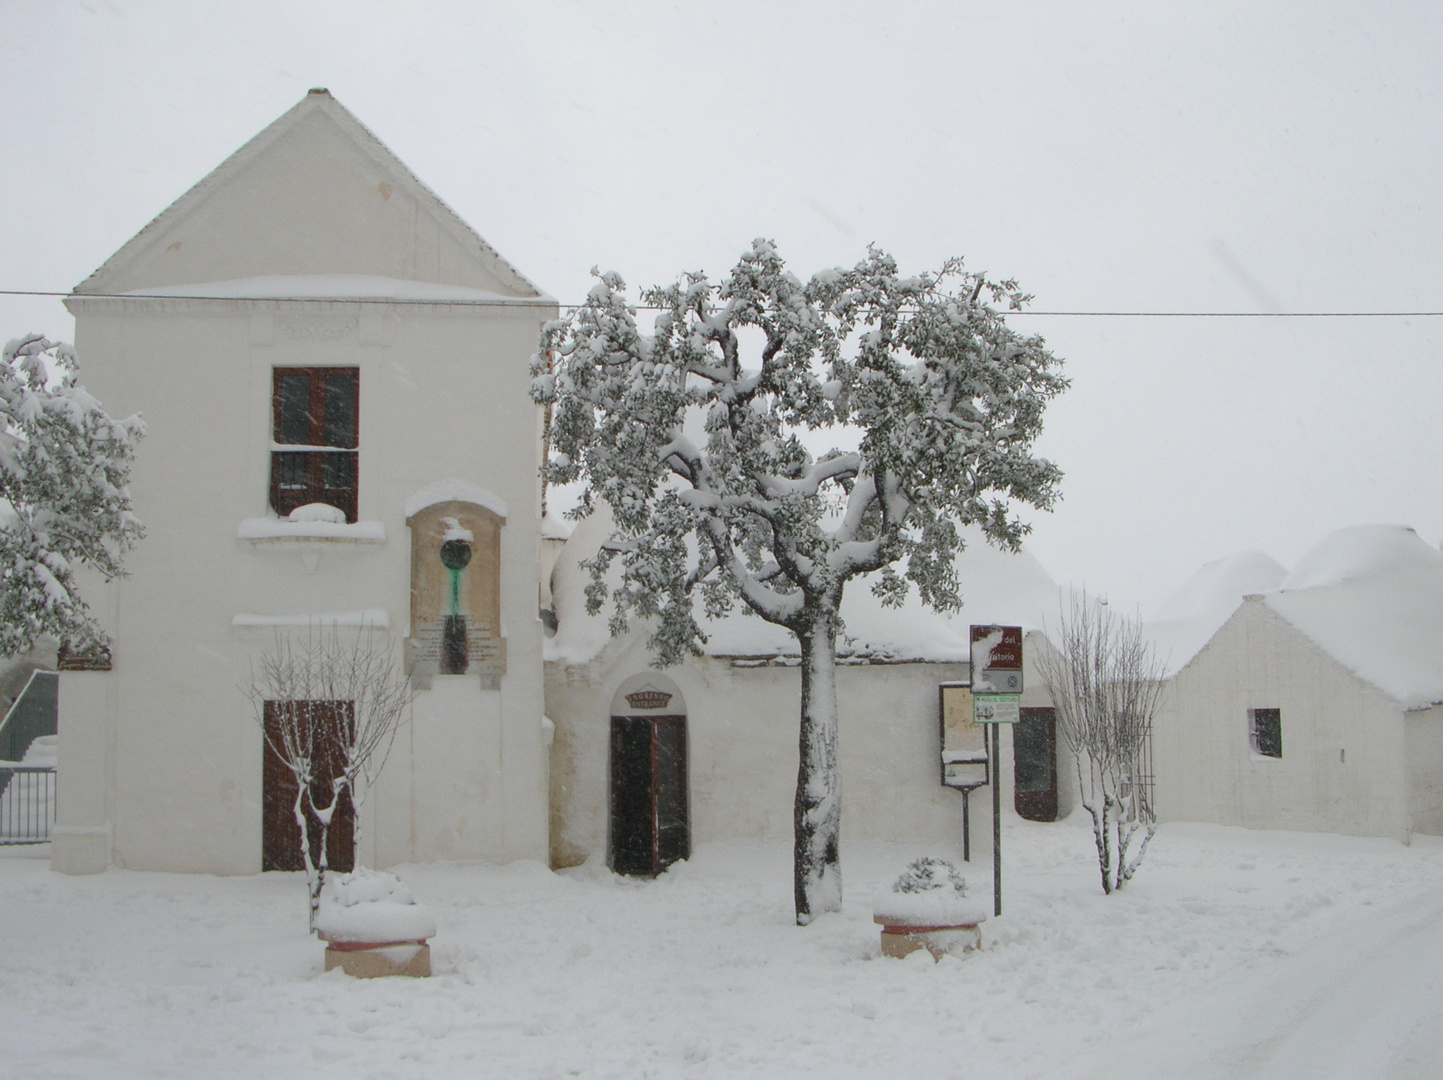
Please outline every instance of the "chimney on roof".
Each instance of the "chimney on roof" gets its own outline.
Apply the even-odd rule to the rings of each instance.
[[[308,90],[308,95],[324,95],[329,96],[329,92],[327,88],[321,87],[313,87]]]

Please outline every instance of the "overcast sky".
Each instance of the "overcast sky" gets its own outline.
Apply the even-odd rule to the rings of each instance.
[[[858,260],[873,241],[918,271],[959,253],[975,268],[1020,279],[1042,311],[1443,311],[1443,6],[1435,3],[731,3],[228,3],[2,0],[0,29],[6,88],[0,95],[0,289],[69,290],[160,211],[313,86],[325,86],[524,274],[565,302],[581,298],[595,263],[644,286],[693,268],[721,275],[756,235],[773,238],[798,274]],[[1065,469],[1064,500],[1053,515],[1036,514],[1031,548],[1054,575],[1148,610],[1205,561],[1257,546],[1289,566],[1330,529],[1363,522],[1404,522],[1435,545],[1443,536],[1439,416],[1443,319],[1144,319],[1031,317],[1017,325],[1044,333],[1075,384],[1051,409],[1042,449]],[[74,325],[57,300],[0,298],[0,338],[31,328],[69,339]]]

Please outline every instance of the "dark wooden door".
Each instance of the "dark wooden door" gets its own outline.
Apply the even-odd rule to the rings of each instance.
[[[1055,714],[1052,708],[1023,708],[1020,712],[1020,719],[1013,729],[1014,783],[1014,804],[1017,814],[1027,820],[1055,822],[1058,811]]]
[[[271,746],[273,741],[280,745],[279,730],[282,709],[298,709],[297,722],[312,726],[317,745],[318,774],[312,785],[312,796],[322,807],[331,801],[331,782],[339,772],[342,760],[335,735],[351,723],[351,702],[265,702],[265,718],[268,737],[264,745],[263,772],[262,870],[304,870],[304,860],[300,850],[301,829],[293,814],[297,788],[294,775]],[[355,840],[354,813],[347,793],[333,815],[327,841],[328,868],[344,872],[353,870]],[[311,815],[310,855],[313,861],[319,863],[319,822]]]
[[[690,857],[686,718],[682,716],[613,716],[611,729],[610,866],[616,873],[654,876],[676,861]]]

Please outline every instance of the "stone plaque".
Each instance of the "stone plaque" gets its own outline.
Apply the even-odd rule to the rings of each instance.
[[[625,695],[625,699],[630,707],[634,709],[657,710],[665,708],[670,701],[673,695],[651,687],[647,687],[636,692]]]
[[[489,509],[471,503],[453,500],[430,505],[407,520],[411,530],[411,636],[408,646],[408,663],[413,674],[467,674],[496,679],[505,673],[506,657],[505,642],[500,633],[500,537],[504,519]]]

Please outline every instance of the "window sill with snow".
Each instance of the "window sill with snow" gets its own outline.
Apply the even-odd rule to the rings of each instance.
[[[272,544],[330,542],[379,544],[385,542],[385,530],[381,521],[366,521],[346,522],[344,513],[337,508],[317,503],[312,503],[297,508],[285,518],[273,516],[241,520],[237,530],[237,538],[257,544]]]

